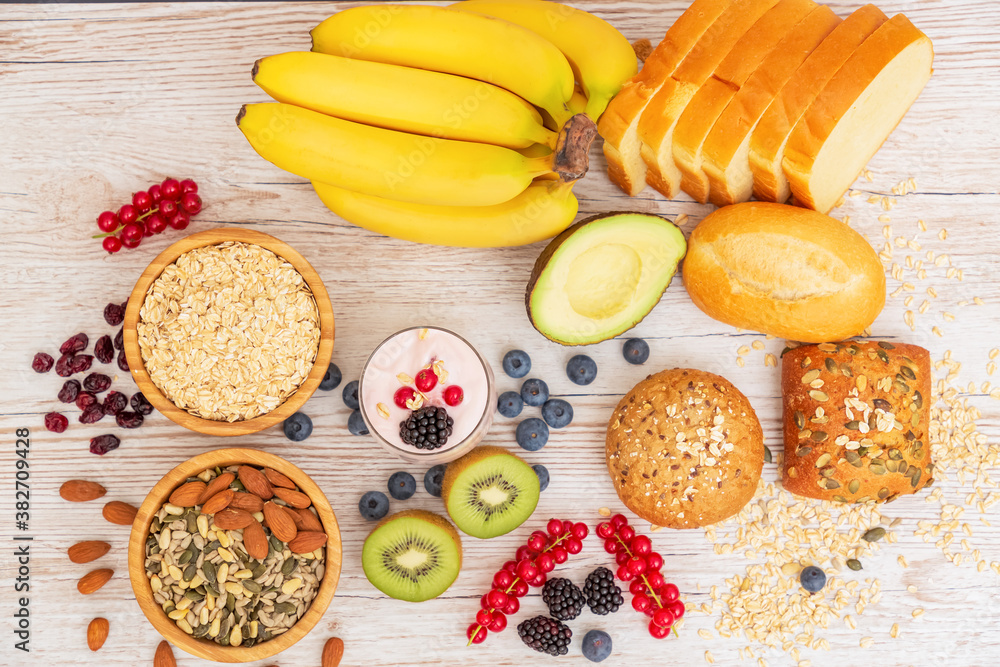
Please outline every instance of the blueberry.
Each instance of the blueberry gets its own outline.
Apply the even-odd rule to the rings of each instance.
[[[432,467],[425,473],[424,480],[424,485],[427,492],[433,496],[440,497],[442,493],[442,484],[446,466],[443,463]]]
[[[503,416],[509,418],[517,417],[521,413],[524,403],[519,393],[512,391],[507,391],[500,395],[498,399],[498,412]]]
[[[511,350],[504,356],[502,364],[504,372],[509,376],[513,378],[520,378],[526,376],[530,370],[531,366],[531,361],[527,353],[521,350]]]
[[[520,390],[520,395],[524,403],[529,406],[536,407],[540,407],[548,400],[549,394],[547,384],[541,380],[532,378],[525,381]]]
[[[369,430],[361,414],[360,410],[354,409],[350,415],[348,421],[348,429],[352,435],[369,435]]]
[[[360,407],[358,395],[358,381],[351,381],[344,387],[342,395],[345,406],[352,410],[356,410]]]
[[[583,638],[582,647],[583,655],[589,660],[593,662],[600,662],[607,658],[612,652],[612,639],[606,632],[599,630],[589,630]]]
[[[814,593],[818,592],[825,586],[826,580],[826,576],[821,568],[814,566],[808,566],[801,571],[800,576],[800,580],[801,584],[806,591],[810,593]]]
[[[549,473],[546,467],[540,464],[536,464],[532,466],[539,479],[540,487],[540,491],[544,491],[548,486],[550,479]]]
[[[550,399],[542,406],[541,413],[543,419],[551,428],[561,428],[570,424],[573,418],[573,408],[567,401],[560,399]]]
[[[319,390],[329,391],[335,389],[340,383],[342,379],[342,374],[339,368],[335,364],[331,363],[328,368],[319,386]]]
[[[537,451],[544,447],[547,442],[549,434],[549,430],[545,422],[538,418],[529,418],[522,421],[518,426],[516,430],[516,439],[519,446],[528,451]]]
[[[285,435],[288,439],[296,442],[305,440],[311,435],[313,428],[312,420],[305,413],[297,412],[286,419],[283,423],[283,430]]]
[[[401,500],[406,500],[413,496],[416,490],[416,483],[414,478],[410,473],[403,471],[399,471],[391,475],[388,481],[388,489],[390,494],[394,499]]]
[[[387,515],[389,508],[389,501],[386,495],[378,491],[369,491],[362,496],[359,502],[359,510],[362,516],[368,520],[379,520]]]
[[[632,364],[637,365],[645,363],[648,359],[650,351],[647,343],[643,339],[637,338],[632,338],[625,341],[623,348],[623,355],[626,361]]]
[[[571,358],[567,364],[566,369],[567,374],[572,382],[579,385],[588,385],[593,382],[596,377],[597,371],[597,365],[591,358],[585,355],[576,355]]]

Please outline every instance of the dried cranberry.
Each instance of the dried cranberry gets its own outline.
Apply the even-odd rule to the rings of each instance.
[[[45,428],[49,431],[57,433],[61,433],[65,431],[68,426],[68,419],[62,414],[55,412],[46,413],[44,420]]]
[[[121,350],[117,358],[117,364],[120,370],[126,372],[130,372],[127,359],[124,350]]]
[[[73,374],[84,372],[90,369],[94,356],[82,354],[74,355],[70,362],[70,369]]]
[[[32,363],[32,369],[38,373],[45,373],[52,369],[54,362],[53,357],[43,352],[38,352],[34,357]]]
[[[116,415],[126,409],[128,405],[128,399],[123,393],[116,391],[111,391],[106,395],[103,406],[105,414],[110,415]]]
[[[98,455],[103,455],[118,448],[120,444],[120,439],[111,434],[104,434],[90,439],[90,453]]]
[[[56,373],[61,377],[70,377],[73,373],[71,363],[73,358],[73,354],[63,354],[56,363],[55,366]]]
[[[111,384],[111,378],[106,375],[99,373],[90,373],[83,381],[82,385],[84,389],[95,394],[103,392],[110,388]]]
[[[80,423],[89,424],[95,423],[101,420],[105,415],[102,405],[99,403],[95,403],[85,408],[79,419]]]
[[[130,429],[137,428],[141,426],[144,420],[143,415],[130,411],[124,411],[116,414],[116,422],[120,427]]]
[[[122,305],[110,303],[106,305],[104,312],[104,318],[107,323],[112,326],[116,326],[121,325],[124,319],[124,309]]]
[[[137,392],[130,398],[130,403],[134,411],[142,415],[146,416],[152,413],[153,407],[141,392]]]
[[[102,363],[110,363],[114,360],[115,352],[111,337],[108,335],[104,335],[96,341],[94,353],[97,359]]]
[[[81,332],[73,336],[67,340],[60,346],[60,354],[74,354],[77,352],[83,351],[87,346],[89,342],[89,338],[86,334]]]
[[[98,403],[98,400],[94,394],[86,391],[80,391],[75,401],[76,405],[79,409],[84,410],[92,405]]]
[[[119,350],[123,350],[124,345],[123,342],[123,328],[120,328],[114,339],[113,344],[115,349]]]
[[[58,394],[58,399],[64,403],[73,403],[77,398],[80,392],[81,386],[78,380],[72,379],[66,381]]]

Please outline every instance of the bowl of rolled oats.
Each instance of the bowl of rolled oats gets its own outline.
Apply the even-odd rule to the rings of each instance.
[[[336,590],[341,568],[341,539],[336,517],[320,488],[300,469],[280,457],[257,450],[234,448],[208,452],[189,459],[169,472],[153,487],[140,507],[129,538],[128,565],[131,584],[142,612],[166,640],[197,657],[222,662],[243,662],[266,659],[294,644],[312,629],[325,612]]]
[[[213,435],[242,435],[257,432],[279,423],[298,410],[317,388],[331,360],[334,336],[334,319],[329,297],[316,271],[298,252],[273,236],[246,229],[220,228],[191,235],[166,248],[144,271],[128,299],[124,324],[124,349],[133,378],[152,405],[174,422],[198,432]]]

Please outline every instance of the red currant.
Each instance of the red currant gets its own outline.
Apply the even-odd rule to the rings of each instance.
[[[425,392],[430,391],[438,383],[438,378],[432,369],[423,369],[417,373],[415,380],[415,384],[418,390]]]
[[[501,570],[494,575],[493,582],[494,588],[505,589],[511,585],[514,581],[514,576],[509,572],[505,570]]]
[[[143,235],[143,228],[139,225],[133,222],[125,225],[121,232],[121,238],[123,245],[130,248],[138,246]]]
[[[575,538],[582,540],[586,538],[589,534],[589,529],[587,525],[581,522],[573,525],[572,529],[572,533]]]
[[[416,397],[416,394],[415,390],[407,386],[403,386],[396,391],[393,398],[394,403],[401,409],[407,409],[406,402]]]
[[[646,568],[646,564],[644,560],[637,556],[632,556],[627,563],[628,569],[635,575],[639,575],[645,572]]]
[[[664,638],[668,636],[670,632],[670,627],[661,627],[656,625],[654,621],[650,621],[649,626],[648,626],[650,635],[655,638],[660,639]]]
[[[143,231],[145,237],[152,237],[155,233],[146,223],[148,219],[146,220],[141,220],[136,223],[142,227]]]
[[[646,579],[650,588],[654,590],[658,590],[663,587],[665,582],[662,574],[658,572],[650,572],[647,568]]]
[[[539,572],[537,567],[529,560],[521,560],[518,564],[517,569],[517,573],[520,578],[525,581],[529,581],[535,578]]]
[[[485,610],[492,609],[488,599],[488,593],[484,593],[481,599],[481,608]]]
[[[620,546],[618,542],[615,538],[609,538],[605,540],[604,545],[605,551],[610,554],[614,554],[618,553]]]
[[[185,179],[180,182],[180,186],[182,193],[198,193],[198,186],[196,182],[191,179]]]
[[[659,588],[659,594],[664,604],[669,604],[675,602],[679,599],[679,589],[674,583],[666,583]]]
[[[596,533],[600,537],[606,539],[611,537],[614,535],[615,529],[610,522],[602,522],[597,526]]]
[[[563,546],[558,546],[551,549],[550,553],[557,564],[561,564],[566,562],[568,558],[568,552]]]
[[[533,587],[541,587],[545,584],[547,579],[547,575],[543,572],[539,572],[536,576],[528,581],[529,585]]]
[[[506,616],[501,611],[494,611],[492,621],[488,626],[489,630],[493,632],[501,632],[506,628],[507,624]]]
[[[569,554],[578,554],[582,549],[582,541],[574,537],[569,537],[565,542],[565,548]]]
[[[152,208],[153,202],[152,198],[148,192],[144,191],[140,191],[133,194],[132,201],[133,206],[141,213],[146,213]]]
[[[167,223],[160,214],[154,213],[145,219],[145,229],[153,234],[160,234],[168,227]]]
[[[164,199],[159,202],[158,210],[160,214],[166,219],[168,219],[178,212],[179,208],[176,202],[168,199]]]
[[[138,218],[138,211],[132,204],[126,204],[121,207],[118,212],[118,217],[122,224],[127,225],[135,222]]]
[[[638,535],[631,539],[630,548],[633,553],[639,555],[643,555],[651,553],[652,547],[650,539],[644,535]]]
[[[629,591],[634,595],[645,594],[646,590],[646,586],[644,582],[640,579],[636,579],[631,582],[629,587]]]
[[[525,596],[528,592],[529,588],[526,582],[522,580],[517,580],[513,585],[511,591],[517,598]]]
[[[119,220],[115,213],[109,211],[105,211],[100,214],[97,219],[97,225],[101,231],[107,233],[114,232],[119,226]]]
[[[652,604],[650,598],[643,594],[637,594],[632,599],[632,606],[636,611],[643,612],[650,608]],[[478,622],[478,615],[477,620]]]
[[[480,609],[477,613],[475,618],[478,625],[483,626],[489,626],[493,619],[492,613],[487,609]]]
[[[503,610],[504,614],[510,615],[514,614],[518,612],[520,604],[517,596],[513,595],[509,595],[507,603]]]
[[[202,200],[197,194],[191,193],[184,193],[180,199],[180,207],[192,216],[200,212],[202,208]]]
[[[627,565],[627,564],[631,557],[627,551],[623,550],[616,553],[616,563],[619,565]]]
[[[167,220],[171,227],[177,230],[183,230],[189,225],[190,221],[188,214],[180,210]]]
[[[516,575],[517,569],[517,561],[513,560],[509,560],[504,563],[502,569],[507,571],[512,574]]]
[[[624,542],[628,543],[635,535],[634,529],[630,526],[624,526],[619,529],[618,533],[620,537]]]
[[[152,185],[147,191],[150,197],[153,204],[156,204],[162,200],[162,195],[161,186],[157,184],[158,185]]]
[[[668,628],[673,625],[675,618],[674,614],[668,609],[662,608],[654,611],[652,623],[653,623],[660,627],[664,627]]]
[[[474,623],[469,626],[467,632],[467,636],[473,644],[477,644],[482,643],[486,639],[488,632],[486,628]]]
[[[515,557],[517,561],[532,561],[539,553],[526,545],[523,545],[517,549]]]
[[[536,558],[536,565],[542,573],[546,573],[551,572],[555,567],[556,563],[553,556],[547,553],[543,553]]]
[[[181,191],[180,184],[176,179],[168,178],[161,183],[161,192],[164,199],[176,201],[181,197]]]
[[[560,536],[563,532],[563,524],[561,520],[555,519],[551,519],[547,524],[547,530],[549,534],[554,537]]]
[[[673,615],[675,619],[679,619],[683,617],[686,611],[685,606],[681,601],[676,600],[666,605],[666,608],[670,610]]]
[[[563,522],[563,532],[566,533],[571,533],[574,525],[574,523],[570,521],[566,520],[564,521]]]
[[[546,548],[548,537],[543,531],[534,531],[531,535],[527,543],[528,548],[537,552],[541,552]]]
[[[616,531],[621,529],[624,526],[628,526],[628,520],[624,515],[620,514],[616,514],[611,518],[610,522],[612,526]]]
[[[102,247],[109,253],[116,253],[122,248],[122,244],[121,240],[114,236],[108,236],[110,237],[105,237],[102,243]]]
[[[505,606],[507,601],[508,596],[504,591],[497,589],[493,589],[488,594],[488,600],[492,608],[501,608]]]
[[[455,385],[451,385],[444,391],[443,395],[445,403],[449,406],[458,406],[464,399],[464,393],[460,386]]]
[[[617,570],[616,574],[618,578],[623,581],[631,581],[635,575],[630,571],[626,565],[621,565]]]
[[[659,570],[663,565],[663,560],[661,556],[656,552],[652,552],[646,556],[647,569],[652,570]]]

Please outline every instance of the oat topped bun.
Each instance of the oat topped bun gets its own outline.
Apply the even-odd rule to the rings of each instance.
[[[652,524],[673,528],[694,528],[715,523],[736,514],[753,496],[759,481],[764,459],[763,435],[759,421],[747,398],[727,380],[715,374],[691,369],[672,369],[652,375],[639,383],[620,401],[609,423],[606,445],[608,469],[620,499],[629,509]]]

